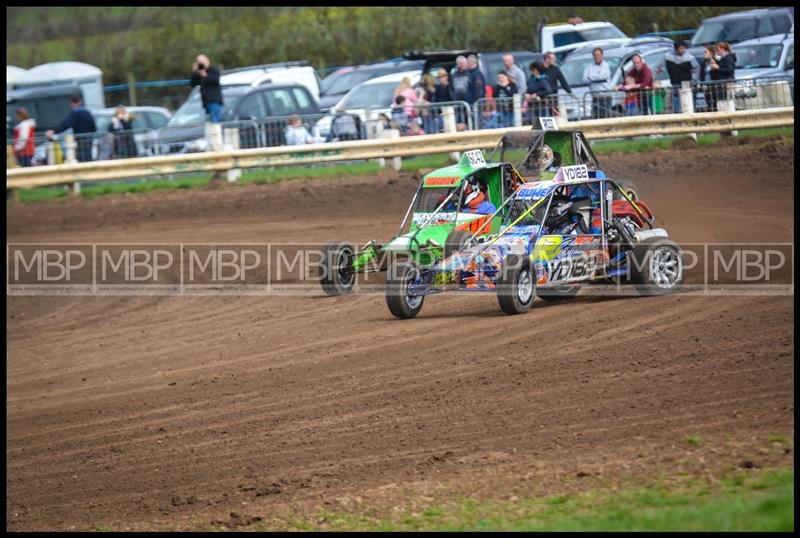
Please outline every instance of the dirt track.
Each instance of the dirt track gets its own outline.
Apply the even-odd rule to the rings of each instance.
[[[227,520],[230,511],[263,516],[288,505],[321,506],[343,496],[450,480],[457,490],[470,495],[492,480],[515,484],[525,472],[541,487],[572,487],[559,479],[585,467],[610,474],[641,467],[642,472],[672,458],[685,435],[697,435],[736,445],[775,434],[794,435],[793,297],[580,298],[565,304],[537,304],[528,316],[502,316],[493,295],[430,297],[418,319],[403,322],[392,319],[381,296],[319,297],[7,297],[7,529],[14,530],[121,528],[207,528],[212,520]],[[357,243],[393,236],[417,181],[409,175],[384,174],[380,176],[208,189],[9,207],[7,241],[317,242],[339,237]],[[602,159],[607,171],[637,180],[642,195],[677,242],[793,242],[793,147],[771,142]],[[775,460],[791,466],[791,454]]]

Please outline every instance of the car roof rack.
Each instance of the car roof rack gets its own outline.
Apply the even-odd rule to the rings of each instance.
[[[240,72],[262,69],[263,70],[283,68],[299,67],[308,66],[309,64],[308,60],[300,60],[296,61],[290,61],[256,65],[224,70],[222,74],[230,74]]]

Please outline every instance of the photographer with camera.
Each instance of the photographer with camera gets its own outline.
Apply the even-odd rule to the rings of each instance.
[[[223,104],[223,99],[220,84],[220,72],[216,67],[212,66],[209,58],[204,53],[197,56],[196,61],[192,67],[193,71],[190,77],[190,83],[192,87],[199,85],[203,107],[210,117],[210,121],[218,124],[221,120]]]

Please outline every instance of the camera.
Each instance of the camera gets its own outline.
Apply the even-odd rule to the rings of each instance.
[[[206,66],[202,63],[198,63],[197,66],[198,70],[205,70],[206,68]]]

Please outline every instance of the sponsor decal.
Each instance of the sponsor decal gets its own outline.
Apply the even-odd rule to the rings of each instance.
[[[537,240],[531,255],[531,260],[551,260],[557,257],[561,251],[562,237],[555,235],[541,237]]]
[[[436,177],[426,178],[424,184],[426,186],[448,186],[456,184],[461,178],[458,176],[453,176],[451,177]]]

